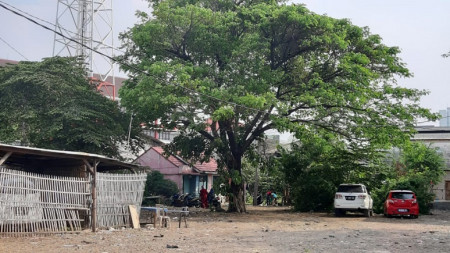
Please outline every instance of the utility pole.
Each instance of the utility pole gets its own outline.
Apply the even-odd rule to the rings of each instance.
[[[253,202],[253,206],[257,206],[258,205],[257,200],[258,195],[259,179],[258,170],[259,164],[255,169],[255,181],[254,185]]]

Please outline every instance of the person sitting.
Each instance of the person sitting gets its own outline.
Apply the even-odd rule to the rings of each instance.
[[[277,206],[277,194],[274,192],[272,192],[272,202],[274,203],[271,203],[275,206]]]

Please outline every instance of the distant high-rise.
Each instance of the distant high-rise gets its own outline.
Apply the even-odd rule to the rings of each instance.
[[[447,110],[440,110],[439,112],[441,115],[442,116],[440,120],[439,125],[441,127],[450,127],[450,108],[445,109]]]

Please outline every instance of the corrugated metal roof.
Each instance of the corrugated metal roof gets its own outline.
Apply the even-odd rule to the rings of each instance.
[[[6,153],[13,152],[7,159],[5,163],[7,164],[9,163],[17,165],[18,164],[24,164],[29,165],[31,159],[42,161],[52,161],[73,160],[77,160],[79,161],[85,159],[89,161],[95,160],[100,162],[98,166],[99,171],[106,170],[138,169],[140,165],[123,162],[116,159],[96,154],[81,152],[57,150],[38,148],[33,147],[19,146],[4,144],[0,143],[0,160]]]

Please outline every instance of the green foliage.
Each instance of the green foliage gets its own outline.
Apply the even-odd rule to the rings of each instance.
[[[390,190],[411,190],[415,192],[419,203],[420,213],[427,214],[430,210],[430,206],[433,201],[435,196],[432,192],[432,184],[440,182],[444,173],[445,164],[442,155],[438,153],[436,149],[431,146],[427,146],[422,143],[413,142],[404,144],[401,150],[400,157],[391,159],[392,166],[387,179],[381,187],[373,191],[374,205],[374,211],[378,213],[383,213],[383,204],[386,198],[387,194]]]
[[[294,144],[291,151],[281,150],[281,157],[278,161],[283,172],[286,180],[292,190],[291,193],[295,209],[301,211],[327,211],[332,209],[333,205],[334,195],[338,185],[342,183],[363,183],[369,186],[374,185],[379,185],[384,176],[380,176],[381,165],[376,162],[383,154],[376,150],[369,147],[349,149],[350,148],[331,135],[326,133],[310,133],[307,135],[305,131],[300,142],[302,144]]]
[[[369,149],[352,151],[339,144],[335,139],[325,138],[319,134],[302,139],[301,145],[293,145],[291,153],[282,149],[282,156],[279,161],[286,180],[290,186],[295,209],[301,211],[315,211],[332,209],[335,190],[340,183],[362,183],[368,186],[374,201],[374,212],[383,213],[383,206],[387,193],[391,190],[413,190],[417,196],[421,213],[428,214],[430,206],[434,199],[434,195],[431,190],[432,182],[440,182],[443,176],[445,164],[441,155],[433,148],[417,142],[407,142],[403,145],[399,154],[395,152],[387,153]]]
[[[223,176],[217,176],[219,177],[214,177],[213,186],[213,188],[215,192],[215,194],[220,194],[224,196],[229,196],[229,195],[231,192],[229,184],[228,178]]]
[[[145,198],[145,197],[154,196],[163,196],[167,198],[169,198],[173,195],[179,192],[176,183],[170,180],[166,179],[164,179],[164,176],[158,171],[153,171],[149,173],[148,172],[145,188],[143,205],[147,205],[152,204],[150,200],[146,199]]]
[[[121,36],[127,51],[120,59],[125,62],[121,67],[130,74],[130,79],[120,91],[121,103],[146,123],[160,118],[162,126],[169,128],[177,127],[186,138],[178,138],[170,148],[174,154],[184,149],[183,154],[190,156],[198,154],[191,150],[200,146],[185,145],[187,139],[203,138],[206,156],[216,154],[221,167],[240,180],[243,158],[252,147],[253,142],[263,137],[267,130],[274,129],[299,135],[306,129],[323,129],[334,134],[336,139],[353,147],[370,145],[374,148],[386,149],[404,142],[414,130],[413,124],[416,117],[433,120],[439,116],[419,106],[418,101],[427,91],[397,87],[395,78],[411,76],[398,56],[400,49],[383,45],[380,36],[371,34],[368,29],[355,26],[345,19],[337,19],[312,13],[302,5],[278,4],[282,1],[251,1],[157,0],[151,1],[153,14],[139,13],[141,21]],[[233,185],[242,189],[243,185],[233,180]],[[211,127],[210,131],[205,130],[206,124]],[[190,160],[194,157],[183,157]]]
[[[296,184],[302,184],[300,188],[299,185],[292,187],[292,196],[294,205],[294,209],[300,211],[328,211],[332,208],[334,199],[334,195],[336,188],[332,181],[323,177],[325,175],[324,171],[317,170],[316,172],[314,168],[313,170],[303,176],[297,180]]]
[[[75,59],[55,57],[45,59],[41,62],[20,62],[15,65],[9,65],[0,68],[0,119],[0,141],[4,143],[19,141],[24,145],[29,145],[37,147],[64,150],[81,151],[100,154],[119,158],[118,144],[126,140],[129,121],[130,116],[120,110],[117,102],[112,101],[98,93],[95,88],[88,83],[83,69]],[[139,129],[135,123],[132,133],[132,137],[137,136]]]
[[[258,194],[262,195],[262,200],[265,200],[265,195],[267,191],[276,192],[280,203],[283,196],[283,194],[288,187],[285,180],[284,175],[280,168],[278,164],[270,160],[261,159],[261,157],[255,157],[247,156],[243,161],[243,165],[242,174],[245,181],[248,187],[248,191],[247,192],[250,196],[253,202],[254,187],[256,182],[255,180],[256,168],[258,168]],[[247,199],[247,203],[253,203],[249,199]],[[257,161],[253,160],[257,158]]]

